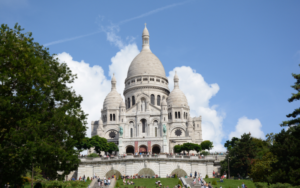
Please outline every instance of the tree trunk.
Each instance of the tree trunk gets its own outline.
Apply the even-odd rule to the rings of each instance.
[[[33,188],[33,177],[34,169],[34,165],[32,163],[32,170],[31,183],[31,188]]]

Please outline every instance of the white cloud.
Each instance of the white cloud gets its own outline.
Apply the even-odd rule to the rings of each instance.
[[[184,92],[187,98],[190,108],[190,112],[192,117],[198,116],[202,115],[202,129],[203,139],[213,141],[214,145],[213,150],[218,151],[222,151],[225,149],[221,143],[223,137],[222,124],[223,118],[225,117],[225,113],[219,112],[216,110],[218,106],[209,106],[209,102],[212,97],[216,95],[219,90],[219,87],[217,83],[211,84],[206,83],[202,75],[198,73],[190,67],[183,66],[181,67],[177,67],[170,71],[168,76],[169,82],[169,86],[170,90],[173,90],[174,86],[173,78],[176,70],[179,78],[179,85],[180,89]]]
[[[262,127],[261,121],[260,123],[259,119],[248,119],[248,118],[244,116],[240,118],[239,118],[238,122],[235,128],[235,131],[230,133],[229,135],[229,139],[233,138],[231,137],[236,137],[240,138],[244,133],[248,133],[250,132],[253,137],[265,139],[265,135],[261,129]]]
[[[78,79],[71,85],[76,92],[83,97],[82,108],[86,114],[89,114],[87,119],[88,125],[87,136],[91,136],[91,121],[99,120],[101,116],[100,112],[103,106],[104,99],[111,90],[111,84],[110,79],[106,78],[104,72],[103,68],[97,65],[92,67],[87,63],[82,60],[81,62],[75,61],[70,54],[64,52],[57,55],[57,56],[61,62],[65,62],[71,69],[73,74],[77,74]],[[111,58],[111,65],[109,65],[109,74],[112,78],[113,72],[117,80],[117,88],[118,92],[122,95],[125,86],[124,81],[127,75],[126,71],[134,57],[140,52],[135,44],[129,44],[117,52],[115,56]]]

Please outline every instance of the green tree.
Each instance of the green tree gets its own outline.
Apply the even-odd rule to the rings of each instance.
[[[181,146],[182,145],[177,144],[179,145],[175,145],[174,148],[174,152],[176,153],[180,153],[182,151]]]
[[[86,116],[81,108],[82,97],[77,95],[68,85],[72,83],[76,78],[65,63],[59,63],[57,59],[50,55],[48,50],[34,41],[31,33],[23,33],[23,29],[19,25],[15,25],[13,30],[6,25],[2,24],[0,30],[0,136],[0,187],[5,183],[15,183],[20,182],[22,174],[26,174],[26,170],[32,170],[35,166],[39,166],[49,177],[54,178],[58,176],[56,171],[63,171],[66,175],[72,170],[76,169],[80,161],[78,158],[79,151],[73,148],[77,142],[84,138],[86,127]]]
[[[287,121],[283,121],[282,124],[279,125],[283,127],[286,126],[296,126],[300,125],[300,117],[296,117],[300,115],[300,108],[297,108],[291,113],[287,115],[285,116],[289,118],[294,118],[292,119]],[[292,93],[292,95],[288,100],[288,102],[291,102],[300,100],[300,74],[292,74],[292,75],[296,80],[295,84],[292,86],[291,87],[297,91],[296,93]]]
[[[235,146],[231,148],[228,155],[226,156],[225,160],[221,162],[222,169],[222,173],[228,169],[228,157],[230,157],[230,174],[235,176],[239,174],[240,175],[244,177],[247,176],[250,171],[250,167],[253,159],[255,158],[256,154],[256,145],[254,141],[253,143],[253,139],[250,134],[243,134],[239,142],[236,142]]]
[[[194,145],[194,149],[198,154],[201,150],[202,151],[201,145],[195,144]]]
[[[300,126],[289,127],[288,131],[283,129],[283,130],[275,136],[275,141],[273,145],[270,150],[274,154],[278,160],[278,162],[272,164],[273,171],[272,175],[272,182],[274,183],[278,182],[283,183],[289,183],[293,185],[300,185],[300,149],[299,151],[300,145]]]
[[[206,140],[202,142],[201,145],[202,150],[211,150],[213,147],[213,143],[211,141],[207,140]]]
[[[100,137],[97,135],[95,136],[94,136],[91,138],[90,139],[89,143],[92,148],[93,146],[95,150],[99,155],[101,152],[102,151],[106,151],[107,153],[108,149],[108,144],[107,139]]]
[[[114,143],[113,142],[109,142],[108,145],[108,149],[106,150],[110,153],[114,152],[115,151],[119,151],[119,150],[118,146]]]
[[[195,146],[195,144],[193,143],[184,143],[181,148],[183,151],[187,151],[188,153],[192,150],[194,150]]]
[[[225,144],[224,143],[224,147],[226,147],[228,151],[232,149],[231,148],[235,147],[236,143],[241,139],[234,137],[230,140],[227,140]]]

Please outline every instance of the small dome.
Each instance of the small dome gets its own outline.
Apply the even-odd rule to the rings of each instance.
[[[113,76],[111,80],[111,82],[116,82],[116,79],[113,73]]]
[[[122,98],[120,94],[116,91],[118,90],[113,89],[106,97],[103,104],[103,108],[119,108],[121,101],[122,103]]]
[[[183,106],[188,107],[188,103],[187,99],[185,95],[179,88],[175,88],[170,94],[168,98],[167,97],[167,101],[168,105],[172,105],[172,107],[178,106],[182,107]]]
[[[120,107],[125,107],[125,104],[123,100],[122,100],[120,104]]]
[[[167,101],[168,105],[172,105],[172,107],[188,107],[188,102],[186,97],[184,93],[180,90],[179,85],[179,77],[177,76],[177,72],[175,72],[174,81],[174,89],[170,94],[167,99]]]

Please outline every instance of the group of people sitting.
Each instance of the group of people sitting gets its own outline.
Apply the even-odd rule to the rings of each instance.
[[[124,177],[123,179],[123,185],[127,185],[125,184],[130,185],[134,185],[134,182],[133,181],[129,181],[128,179],[127,183]]]
[[[111,184],[111,182],[110,178],[106,179],[105,177],[102,181],[98,176],[97,180],[98,179],[97,181],[99,186],[106,186]]]

